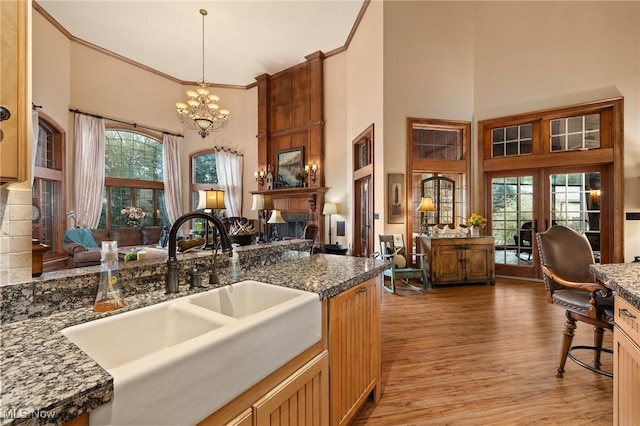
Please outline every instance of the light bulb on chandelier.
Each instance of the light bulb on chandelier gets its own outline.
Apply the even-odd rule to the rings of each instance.
[[[209,84],[205,81],[204,50],[205,41],[204,34],[204,18],[207,14],[207,10],[199,9],[202,16],[202,80],[197,82],[200,87],[194,91],[190,90],[186,92],[188,99],[186,103],[180,102],[175,104],[179,121],[188,127],[197,131],[203,139],[211,133],[227,127],[230,112],[225,109],[221,109],[218,103],[221,97],[211,93],[207,88]]]

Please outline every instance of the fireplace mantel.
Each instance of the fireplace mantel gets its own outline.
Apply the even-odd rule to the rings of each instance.
[[[252,191],[251,194],[260,194],[271,195],[273,202],[274,209],[284,212],[303,212],[307,213],[307,224],[317,224],[319,228],[318,236],[316,240],[317,244],[324,244],[324,234],[325,226],[322,213],[326,191],[330,188],[322,187],[296,187],[283,189],[259,191]]]

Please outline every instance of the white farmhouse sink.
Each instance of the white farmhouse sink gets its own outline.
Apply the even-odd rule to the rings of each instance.
[[[246,281],[64,329],[64,334],[114,377],[114,400],[90,412],[90,424],[137,425],[172,425],[195,424],[258,382],[320,339],[322,330],[320,301],[317,294],[253,281]]]

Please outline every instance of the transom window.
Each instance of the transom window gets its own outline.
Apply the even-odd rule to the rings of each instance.
[[[551,132],[550,136],[551,146],[551,151],[567,151],[600,148],[600,114],[591,114],[551,120]]]
[[[514,156],[526,154],[531,154],[533,145],[532,138],[532,124],[527,124],[517,125],[492,129],[492,156],[497,157]]]
[[[460,160],[462,151],[462,130],[444,130],[431,128],[427,125],[414,124],[412,131],[412,154],[415,158],[422,159],[447,160]]]

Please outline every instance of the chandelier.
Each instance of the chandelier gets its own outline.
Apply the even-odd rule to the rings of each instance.
[[[221,99],[207,89],[208,84],[205,80],[204,64],[205,52],[204,22],[204,18],[207,14],[206,9],[199,9],[202,16],[202,80],[197,82],[199,88],[194,91],[190,90],[186,92],[188,99],[186,103],[180,102],[175,104],[179,121],[188,127],[197,131],[203,139],[211,133],[227,127],[230,112],[225,109],[221,109],[217,102]]]

